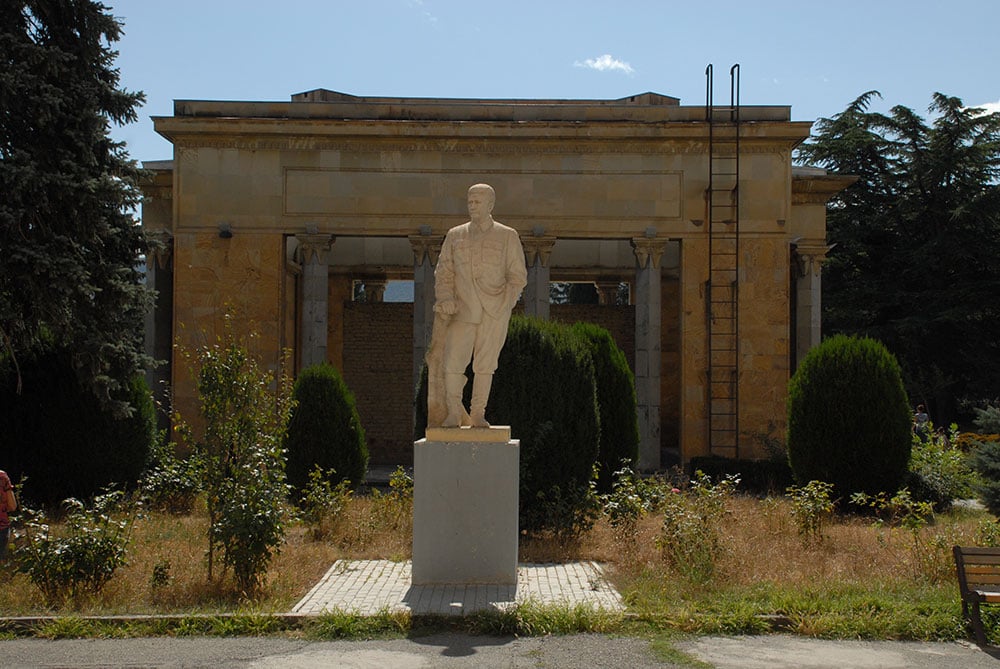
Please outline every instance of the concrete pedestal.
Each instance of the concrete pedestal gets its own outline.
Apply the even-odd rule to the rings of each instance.
[[[449,584],[516,584],[518,549],[519,440],[510,440],[510,427],[494,427],[486,429],[464,428],[429,428],[426,437],[414,443],[414,505],[412,583],[416,585]]]

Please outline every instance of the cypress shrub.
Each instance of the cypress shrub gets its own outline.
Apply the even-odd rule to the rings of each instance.
[[[330,480],[333,485],[347,480],[354,486],[362,481],[367,470],[369,456],[364,430],[361,424],[354,397],[336,368],[328,364],[309,366],[300,372],[294,386],[293,395],[296,403],[291,414],[285,444],[287,455],[286,474],[296,500],[309,483],[309,474],[317,465],[325,471],[334,470]]]
[[[124,417],[115,416],[110,409],[103,407],[89,389],[81,386],[71,366],[69,354],[64,351],[49,351],[21,363],[22,392],[17,394],[13,370],[6,370],[0,400],[3,410],[0,414],[0,461],[15,478],[27,476],[23,494],[36,504],[54,505],[69,497],[88,499],[110,485],[129,490],[135,486],[149,462],[156,435],[155,411],[151,394],[143,377],[139,374],[131,380],[121,397],[132,409],[131,415]]]
[[[880,492],[895,492],[906,477],[911,447],[911,417],[898,363],[893,355],[879,342],[872,339],[837,335],[826,340],[809,352],[790,381],[788,397],[788,444],[789,462],[796,480],[801,486],[815,480],[833,484],[836,495],[843,497],[858,492],[874,495]]]
[[[603,493],[610,493],[613,481],[613,474],[625,465],[634,468],[638,459],[639,435],[634,374],[630,368],[624,353],[617,345],[608,329],[589,323],[577,323],[572,326],[573,333],[588,345],[594,363],[600,430],[600,440],[598,460],[598,490]]]
[[[520,440],[519,520],[521,529],[531,532],[550,530],[563,537],[571,536],[586,525],[593,500],[590,487],[600,444],[600,427],[593,359],[587,346],[565,325],[514,315],[511,320],[506,342],[500,356],[487,409],[487,420],[495,425],[511,425],[512,438]],[[417,438],[423,437],[426,421],[426,367],[416,395]]]

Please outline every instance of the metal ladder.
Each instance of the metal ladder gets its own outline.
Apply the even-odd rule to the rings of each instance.
[[[709,246],[708,261],[708,277],[705,286],[707,332],[708,422],[708,445],[710,454],[733,458],[739,458],[739,256],[740,246],[739,223],[740,131],[739,64],[734,64],[730,70],[730,105],[715,107],[713,97],[713,67],[710,63],[706,69],[706,121],[708,126],[709,160],[708,185],[705,192],[706,222]]]

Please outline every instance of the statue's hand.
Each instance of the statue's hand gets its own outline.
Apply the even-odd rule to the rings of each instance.
[[[458,306],[454,300],[445,300],[436,303],[434,306],[434,311],[441,314],[449,316],[454,315],[458,310]]]

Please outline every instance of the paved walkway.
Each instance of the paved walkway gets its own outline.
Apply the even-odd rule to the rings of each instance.
[[[293,609],[293,613],[315,614],[335,610],[363,615],[401,611],[419,614],[462,615],[486,609],[502,609],[519,602],[534,601],[546,604],[587,605],[611,611],[625,610],[620,596],[604,577],[601,567],[592,561],[563,564],[523,564],[518,566],[518,586],[490,585],[453,585],[413,586],[411,579],[411,563],[380,560],[337,560],[325,575]]]

